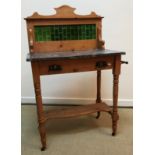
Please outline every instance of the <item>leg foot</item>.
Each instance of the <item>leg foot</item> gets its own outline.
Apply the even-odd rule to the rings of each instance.
[[[97,119],[100,117],[100,112],[97,112],[96,120]]]
[[[46,149],[46,147],[42,147],[41,150],[41,151],[45,151]]]
[[[112,136],[115,136],[116,135],[117,127],[117,120],[113,120],[112,125]],[[113,117],[113,119],[114,119],[114,118]]]
[[[116,113],[115,112],[112,116],[112,136],[115,136],[117,131],[117,122],[119,118],[119,115]]]
[[[41,151],[44,151],[46,148],[46,133],[45,124],[44,123],[40,123],[39,125],[39,129],[40,135],[42,146]]]
[[[113,136],[115,136],[117,134],[113,132],[112,135]]]

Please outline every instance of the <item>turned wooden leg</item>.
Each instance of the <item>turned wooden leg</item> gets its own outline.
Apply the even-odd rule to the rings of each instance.
[[[101,70],[97,70],[97,96],[96,103],[101,103],[102,102],[101,97]],[[97,120],[100,116],[100,111],[98,111],[97,114],[96,118]]]
[[[113,132],[112,130],[112,135],[115,136],[117,131],[117,123],[119,118],[118,111],[118,90],[119,78],[121,63],[121,58],[120,56],[116,56],[115,58],[113,72],[113,104],[112,119],[112,128]]]
[[[33,62],[32,65],[32,69],[33,75],[34,85],[36,100],[37,108],[37,112],[39,127],[38,126],[40,135],[42,146],[41,151],[42,149],[42,151],[46,149],[46,136],[45,121],[44,113],[43,109],[42,100],[41,92],[40,77],[39,73],[38,66],[37,62]]]
[[[112,118],[112,134],[113,136],[116,135],[117,127],[117,122],[119,117],[118,114],[118,106],[117,108],[118,100],[118,88],[119,78],[121,63],[121,57],[119,54],[117,57],[116,55],[114,59],[113,70],[113,103]]]
[[[118,114],[117,106],[118,98],[118,88],[119,76],[118,75],[114,75],[113,84],[113,107],[112,122],[112,126],[113,130],[112,135],[114,136],[116,133],[117,128]]]
[[[37,105],[38,120],[39,126],[39,130],[42,146],[41,151],[42,149],[42,151],[46,149],[46,134],[45,123],[45,119],[43,113],[42,99],[41,94],[40,83],[36,82],[38,83],[35,83],[35,90]]]

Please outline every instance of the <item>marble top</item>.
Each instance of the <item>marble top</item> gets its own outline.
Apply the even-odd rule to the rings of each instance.
[[[106,49],[95,49],[97,50],[83,51],[75,51],[59,52],[53,52],[49,53],[41,52],[43,53],[37,52],[27,54],[27,59],[25,60],[30,61],[37,61],[50,60],[54,60],[69,59],[73,59],[86,58],[90,58],[103,56],[118,55],[125,55],[126,53],[122,51],[118,51]]]

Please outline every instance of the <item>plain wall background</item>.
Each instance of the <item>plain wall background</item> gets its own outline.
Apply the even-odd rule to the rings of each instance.
[[[108,0],[85,0],[87,1],[79,0],[22,0],[22,30],[22,37],[21,44],[22,42],[21,50],[22,54],[21,61],[22,65],[21,78],[22,78],[21,85],[22,83],[21,91],[22,103],[35,103],[31,66],[29,62],[26,62],[26,54],[29,52],[28,47],[27,35],[26,28],[26,24],[23,18],[32,15],[32,13],[36,11],[41,14],[48,15],[56,13],[53,8],[58,7],[65,4],[77,8],[76,13],[81,14],[88,14],[92,11],[94,11],[98,14],[105,17],[102,24],[103,26],[102,30],[103,38],[105,41],[107,49],[126,51],[126,55],[121,58],[124,60],[128,60],[130,65],[122,65],[119,86],[119,105],[124,106],[131,106],[133,97],[132,92],[132,84],[133,86],[132,73],[132,0],[117,0],[112,1]],[[81,104],[85,104],[91,102],[95,99],[96,93],[96,72],[87,72],[83,73],[65,74],[60,75],[46,76],[41,77],[42,94],[44,103],[58,103]],[[108,71],[102,71],[102,98],[110,104],[112,100],[112,74],[110,70]]]

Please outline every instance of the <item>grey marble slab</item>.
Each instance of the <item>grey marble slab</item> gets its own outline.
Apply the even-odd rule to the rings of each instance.
[[[43,53],[44,52],[40,53],[36,52],[27,54],[27,59],[25,60],[30,61],[37,61],[50,60],[54,60],[69,59],[73,59],[86,58],[90,58],[103,56],[118,55],[125,55],[125,52],[121,51],[118,51],[106,49],[105,50],[101,49],[95,49],[97,50],[83,51],[75,51],[59,52]]]

